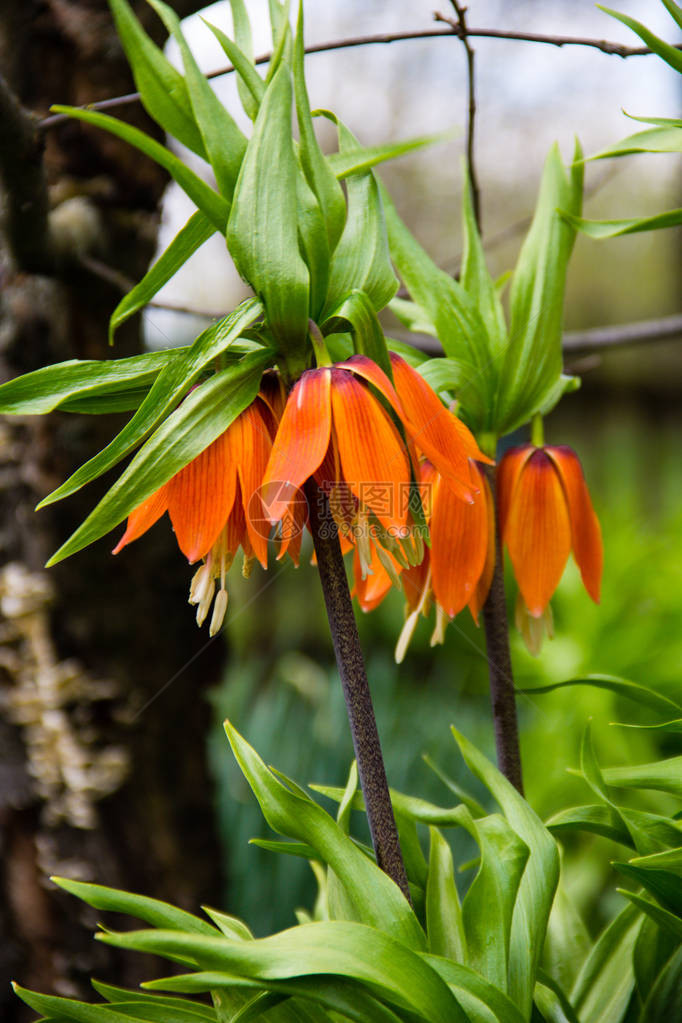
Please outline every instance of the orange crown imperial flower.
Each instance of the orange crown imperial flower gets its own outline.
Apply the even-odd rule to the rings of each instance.
[[[241,545],[244,557],[243,573],[247,575],[254,557],[266,568],[269,525],[264,520],[260,503],[256,500],[271,450],[274,425],[269,404],[259,397],[231,423],[227,430],[129,515],[126,531],[112,553],[117,553],[148,530],[168,510],[179,548],[191,564],[204,559],[191,584],[189,602],[197,605],[197,623],[202,625],[213,603],[216,579],[220,583],[210,624],[210,634],[214,635],[222,624],[228,600],[224,577]]]
[[[423,506],[430,529],[431,549],[426,549],[422,564],[403,569],[393,561],[389,566],[385,566],[385,556],[372,562],[373,575],[363,578],[357,552],[354,560],[355,594],[362,609],[367,612],[378,606],[393,586],[400,585],[404,592],[406,603],[406,620],[396,647],[396,661],[402,661],[420,616],[427,617],[434,602],[436,606],[436,624],[431,643],[443,642],[446,623],[468,605],[475,622],[489,591],[494,565],[494,513],[490,489],[483,473],[476,463],[471,464],[469,471],[477,492],[472,504],[460,499],[429,462],[425,461],[421,466],[420,488]]]
[[[578,457],[568,446],[540,447],[527,444],[508,450],[500,461],[497,478],[501,536],[508,549],[519,588],[520,600],[517,606],[517,622],[531,652],[537,652],[542,633],[530,619],[543,619],[551,632],[548,603],[561,578],[571,550],[590,598],[599,603],[603,563],[603,550],[600,526],[593,508]]]
[[[373,571],[370,539],[392,553],[404,567],[421,562],[424,548],[410,516],[411,483],[418,472],[418,452],[428,456],[461,500],[472,501],[478,485],[469,467],[469,457],[485,459],[469,430],[446,409],[424,379],[399,356],[391,355],[395,387],[380,367],[364,355],[356,355],[341,363],[306,371],[292,389],[283,413],[263,482],[263,491],[275,495],[268,503],[268,516],[273,523],[283,519],[303,484],[312,477],[329,494],[331,510],[343,534],[356,543],[364,576]]]

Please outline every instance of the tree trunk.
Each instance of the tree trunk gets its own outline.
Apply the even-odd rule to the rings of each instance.
[[[195,909],[203,901],[215,901],[220,890],[220,867],[203,746],[210,715],[204,693],[220,676],[222,645],[197,630],[185,597],[190,575],[167,527],[162,526],[114,559],[104,541],[48,571],[43,562],[82,520],[114,478],[110,475],[66,501],[34,514],[34,505],[115,435],[122,417],[57,415],[7,419],[0,424],[2,459],[0,555],[0,954],[0,1017],[9,1023],[33,1017],[8,991],[9,979],[46,991],[87,997],[85,980],[92,974],[131,986],[153,973],[153,965],[114,955],[90,939],[97,916],[54,889],[47,876],[61,874],[144,892]],[[0,250],[1,296],[0,367],[4,379],[67,358],[119,357],[140,351],[139,322],[120,330],[114,354],[107,347],[107,319],[122,294],[93,267],[108,266],[129,278],[139,279],[152,256],[166,174],[136,151],[104,133],[71,121],[40,134],[28,111],[42,118],[54,102],[84,104],[135,89],[104,0],[26,0],[3,5],[0,21],[0,64],[7,82],[0,113],[0,184],[5,215]],[[164,31],[148,5],[134,4],[147,29],[160,41]],[[119,115],[150,131],[151,125],[138,103]],[[175,10],[183,17],[202,4],[174,0]]]

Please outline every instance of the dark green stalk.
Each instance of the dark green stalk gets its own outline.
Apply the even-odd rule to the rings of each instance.
[[[337,664],[342,684],[370,831],[378,865],[393,879],[410,903],[409,889],[390,797],[379,737],[338,535],[338,530],[330,511],[326,495],[311,478],[304,488],[309,507],[309,527],[312,535]]]
[[[495,566],[491,587],[482,611],[485,633],[498,767],[507,779],[523,794],[522,771],[510,646],[504,582],[504,565],[499,520],[494,467],[486,467],[486,475],[491,488],[496,517],[495,540]]]

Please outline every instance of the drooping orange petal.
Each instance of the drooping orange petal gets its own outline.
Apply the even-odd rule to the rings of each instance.
[[[343,477],[362,505],[371,510],[382,525],[400,535],[406,524],[409,503],[410,473],[406,449],[396,429],[385,410],[366,388],[349,371],[336,369],[332,371],[332,387],[331,391],[335,442],[338,446]]]
[[[280,422],[263,480],[262,497],[270,521],[274,523],[282,519],[291,501],[295,500],[299,489],[321,464],[329,446],[332,422],[330,393],[331,377],[328,368],[305,371],[291,391]]]
[[[214,544],[231,511],[235,499],[236,481],[236,468],[230,454],[227,436],[229,430],[221,435],[168,482],[168,508],[179,547],[191,564],[205,556]]]
[[[399,397],[391,381],[382,369],[374,362],[366,356],[361,354],[355,354],[346,360],[335,364],[335,368],[348,370],[365,379],[377,389],[389,403],[401,420],[405,414]]]
[[[253,551],[263,567],[267,568],[267,550],[270,527],[261,498],[262,483],[272,448],[272,443],[267,425],[261,412],[254,403],[245,410],[235,421],[229,431],[229,442],[231,454],[239,476],[241,498],[245,514],[246,526]]]
[[[470,501],[474,485],[470,475],[469,458],[486,462],[492,461],[480,451],[473,436],[466,426],[442,404],[438,397],[423,377],[399,356],[391,352],[391,360],[396,387],[405,412],[405,424],[417,446],[463,499]]]
[[[573,553],[581,574],[587,592],[595,602],[599,604],[602,572],[603,568],[603,548],[600,524],[593,508],[579,459],[573,450],[566,446],[545,447],[546,452],[554,462],[565,491],[570,520]]]
[[[245,557],[250,557],[253,553],[247,528],[243,501],[240,489],[240,484],[237,480],[235,498],[232,509],[225,525],[225,549],[233,557],[241,546]]]
[[[430,552],[426,547],[422,562],[418,565],[411,566],[400,573],[407,606],[410,612],[415,611],[424,599],[424,592],[427,586],[430,586]],[[425,604],[425,609],[429,605]]]
[[[503,539],[505,534],[506,522],[514,491],[524,465],[536,449],[534,445],[525,444],[508,449],[503,455],[498,464],[496,471],[496,485],[499,521]]]
[[[116,554],[126,546],[141,536],[164,514],[168,507],[167,488],[167,483],[139,505],[128,517],[126,529],[120,540],[111,553]]]
[[[530,455],[523,466],[513,493],[505,525],[504,536],[522,596],[531,615],[540,618],[560,579],[571,549],[571,532],[567,503],[562,484],[553,462],[541,448],[537,448]]]
[[[496,552],[495,543],[495,511],[489,484],[477,465],[476,470],[480,477],[481,495],[485,496],[488,531],[487,549],[485,563],[480,577],[468,606],[477,625],[480,612],[488,596],[494,572]]]
[[[352,595],[356,597],[361,608],[365,613],[373,610],[380,604],[390,591],[392,587],[391,578],[373,548],[371,564],[372,572],[363,579],[360,559],[357,548],[354,553],[353,562],[354,586]],[[399,567],[392,558],[396,571],[400,571]]]
[[[304,528],[308,521],[308,507],[303,493],[299,491],[299,499],[291,503],[281,521],[281,534],[279,551],[277,557],[278,561],[282,559],[287,552],[298,568],[300,559],[300,553]]]
[[[474,598],[476,586],[483,572],[487,555],[489,531],[485,489],[478,493],[473,504],[469,504],[456,497],[442,480],[435,493],[431,523],[431,559],[433,592],[438,603],[451,618],[458,613]]]

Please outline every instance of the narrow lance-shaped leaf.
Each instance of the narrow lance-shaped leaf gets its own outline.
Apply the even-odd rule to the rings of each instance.
[[[117,31],[132,70],[136,86],[140,94],[143,105],[163,129],[202,158],[206,158],[204,143],[195,121],[184,78],[168,60],[143,29],[126,0],[109,0]]]
[[[59,887],[97,910],[128,915],[155,927],[212,935],[216,935],[216,929],[206,921],[172,905],[156,899],[99,885],[78,881],[68,878],[54,877],[50,879]]]
[[[334,172],[337,179],[343,179],[351,175],[364,172],[382,163],[422,148],[451,140],[452,132],[420,136],[395,142],[383,143],[365,147],[359,146],[352,150],[340,151],[328,154],[325,158]],[[327,110],[319,109],[312,112],[314,116],[323,116],[335,121],[335,115]]]
[[[604,770],[604,777],[608,784],[618,787],[652,789],[673,794],[677,796],[682,796],[682,755],[646,764],[608,768]]]
[[[422,308],[433,325],[446,355],[460,363],[466,383],[457,394],[469,423],[475,429],[485,429],[491,406],[485,354],[480,347],[479,340],[485,333],[480,314],[472,300],[458,282],[438,268],[401,220],[387,191],[382,186],[382,199],[392,259],[413,300]]]
[[[659,692],[650,688],[618,676],[603,674],[591,674],[585,676],[543,686],[522,689],[518,692],[530,695],[535,695],[547,693],[567,687],[580,686],[587,686],[612,692],[619,696],[624,697],[652,710],[665,714],[680,710],[680,704]]]
[[[527,846],[530,852],[520,884],[513,914],[510,945],[508,982],[510,997],[526,1015],[530,1015],[533,991],[550,911],[559,875],[559,857],[555,841],[523,798],[499,771],[467,740],[453,728],[453,733],[465,760],[470,769],[487,787],[502,809],[510,826]]]
[[[48,565],[54,564],[75,553],[106,534],[217,438],[256,397],[263,370],[272,357],[271,353],[264,351],[245,356],[242,362],[219,372],[189,395],[176,411],[169,416],[137,453],[128,467],[83,523],[49,561]]]
[[[254,121],[266,89],[265,83],[256,70],[252,57],[252,48],[246,53],[218,27],[208,22],[205,22],[220,44],[226,55],[235,68],[241,101],[248,116]],[[236,7],[241,7],[241,1],[232,3],[233,13]]]
[[[150,302],[158,292],[202,245],[216,232],[216,225],[206,217],[199,209],[190,218],[163,253],[150,268],[144,276],[124,297],[118,304],[111,316],[109,326],[109,343],[113,343],[114,333],[121,325]]]
[[[322,211],[327,234],[329,253],[333,252],[341,236],[346,218],[346,204],[344,196],[333,169],[322,153],[314,131],[305,79],[304,65],[303,12],[302,2],[299,2],[298,20],[294,48],[293,74],[296,111],[300,137],[299,148],[300,161],[308,184],[315,195]]]
[[[258,86],[243,67],[238,67],[231,55],[229,58],[237,69],[238,77],[238,89],[241,101],[245,111],[251,120],[255,120],[264,89],[262,81],[255,68],[253,42],[250,22],[244,0],[229,0],[232,14],[235,43],[252,68],[255,76],[262,85]]]
[[[385,932],[360,923],[341,921],[308,923],[252,942],[235,942],[224,938],[165,931],[143,931],[97,935],[100,941],[118,947],[147,951],[173,958],[192,958],[204,969],[225,971],[263,982],[327,975],[349,978],[365,985],[378,997],[401,1009],[405,1009],[432,1023],[466,1023],[466,1019],[445,982],[418,954]]]
[[[342,236],[333,254],[330,272],[329,287],[325,311],[327,316],[350,291],[361,290],[367,294],[377,312],[386,306],[397,290],[398,284],[391,265],[382,201],[374,174],[371,170],[353,175],[347,179],[348,214]],[[340,153],[352,152],[360,147],[352,134],[338,119],[334,118],[338,130]]]
[[[581,211],[583,166],[579,159],[580,151],[576,148],[576,160],[567,174],[562,164],[558,148],[555,144],[550,150],[544,169],[534,218],[518,259],[510,292],[509,346],[503,367],[495,417],[495,429],[500,433],[510,431],[527,420],[543,406],[547,392],[555,385],[562,371],[561,339],[566,272],[576,233],[558,213],[559,208],[579,217]]]
[[[571,216],[562,210],[562,216],[577,229],[594,239],[600,239],[653,230],[664,229],[677,226],[682,224],[682,207],[662,213],[644,217],[609,220],[589,220]]]
[[[674,120],[665,125],[639,132],[629,136],[591,157],[592,160],[616,157],[637,153],[649,152],[662,153],[682,152],[682,122]]]
[[[462,193],[463,249],[460,280],[463,287],[473,299],[480,311],[485,328],[485,346],[492,363],[490,373],[496,372],[498,362],[505,350],[507,342],[507,333],[504,315],[498,292],[487,268],[484,251],[474,213],[471,183],[468,169],[464,163],[464,179]]]
[[[71,360],[40,369],[16,378],[0,386],[0,412],[7,414],[33,415],[46,413],[63,406],[69,401],[86,396],[93,397],[106,396],[131,386],[150,386],[165,366],[179,356],[186,349],[176,349],[169,351],[150,353],[117,360]]]
[[[296,202],[300,249],[309,272],[309,315],[316,323],[324,306],[327,291],[330,265],[328,236],[324,218],[318,199],[307,181],[301,167],[296,176]]]
[[[642,915],[632,906],[627,906],[605,929],[593,947],[578,976],[569,997],[570,1002],[582,1023],[621,1023],[625,1009],[629,1003],[634,984],[634,975],[632,961],[632,950],[642,923]]]
[[[184,66],[188,93],[194,115],[201,134],[208,159],[214,172],[220,193],[226,200],[231,201],[242,160],[247,146],[246,139],[232,117],[217,97],[205,76],[198,66],[182,33],[179,19],[173,10],[161,0],[147,0],[159,15],[179,47]]]
[[[300,172],[294,151],[291,133],[291,111],[292,89],[287,66],[282,65],[270,83],[263,99],[238,179],[227,229],[228,247],[239,271],[262,299],[266,309],[266,320],[285,354],[298,350],[307,338],[309,274],[298,248],[298,228],[295,201],[297,176]]]
[[[627,15],[604,6],[596,4],[601,10],[623,23],[639,36],[647,47],[659,56],[674,69],[682,73],[682,52],[658,37],[639,21]],[[665,3],[671,14],[674,9],[672,4]]]
[[[461,908],[454,877],[454,870],[450,846],[437,829],[433,827],[429,828],[430,839],[430,849],[426,895],[426,926],[429,951],[434,954],[443,956],[457,962],[468,962],[467,947]]]
[[[244,302],[226,318],[208,328],[187,348],[178,350],[159,375],[147,396],[131,419],[110,444],[82,466],[67,480],[39,504],[39,508],[71,495],[115,465],[147,437],[152,430],[170,413],[211,362],[227,350],[262,312],[262,304],[252,297]]]
[[[140,130],[111,116],[94,111],[72,107],[55,105],[50,109],[55,112],[64,114],[107,131],[134,146],[167,170],[171,176],[200,210],[202,210],[220,232],[224,231],[229,211],[229,203],[208,185],[185,164],[168,149]]]
[[[265,765],[256,752],[236,731],[229,722],[225,722],[225,728],[237,761],[258,800],[267,822],[274,831],[306,843],[316,849],[319,858],[333,869],[354,905],[358,920],[386,931],[412,948],[421,949],[425,947],[424,934],[411,908],[394,882],[359,850],[333,819],[314,801],[286,788]]]

